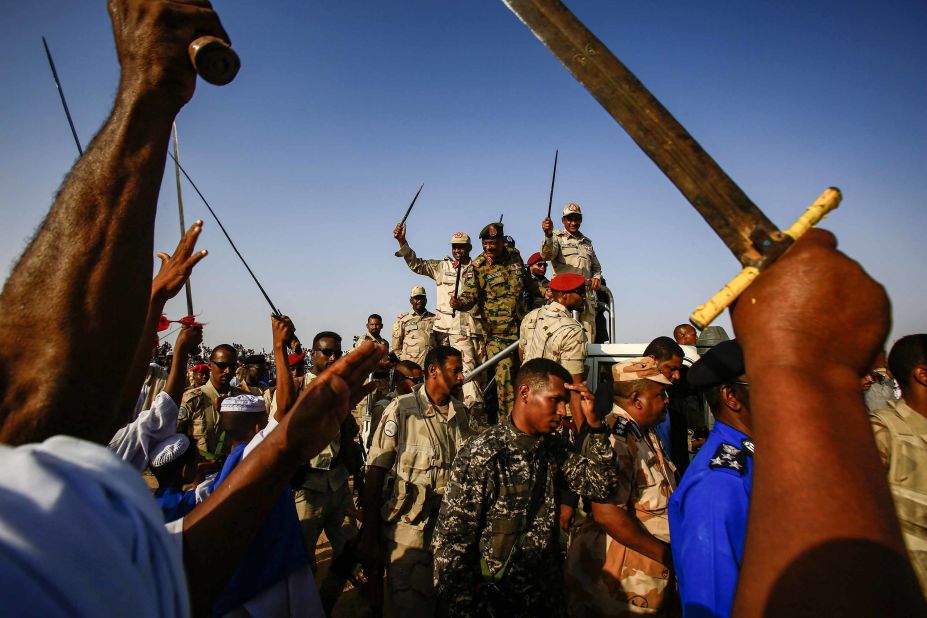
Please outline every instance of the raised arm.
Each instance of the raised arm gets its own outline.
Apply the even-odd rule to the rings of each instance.
[[[228,39],[215,13],[204,3],[159,2],[140,0],[112,0],[108,3],[122,73],[114,105],[108,120],[66,178],[48,215],[12,272],[0,297],[0,439],[9,445],[37,441],[59,433],[106,443],[119,419],[126,367],[130,365],[142,331],[149,300],[153,225],[169,135],[174,116],[193,94],[196,78],[186,51],[189,42],[206,33]]]
[[[201,326],[188,326],[184,325],[181,329],[174,346],[174,356],[172,366],[163,390],[179,407],[186,383],[187,363],[192,353],[203,341],[203,332]]]
[[[184,560],[195,616],[206,612],[252,543],[262,523],[299,465],[320,452],[336,435],[343,421],[353,407],[374,385],[364,385],[364,381],[384,352],[382,347],[367,342],[353,353],[342,358],[328,369],[305,390],[278,426],[233,471],[224,483],[220,484],[207,500],[199,505],[183,520]]]
[[[860,380],[884,342],[889,326],[889,303],[884,290],[855,262],[836,250],[836,239],[829,233],[812,229],[753,283],[740,299],[733,313],[733,324],[750,372],[750,397],[755,442],[758,446],[743,564],[733,613],[743,616],[781,616],[864,615],[908,616],[925,615],[924,601],[905,552],[891,498],[860,391]]]
[[[289,317],[285,316],[278,318],[272,315],[273,343],[274,356],[277,379],[274,395],[276,402],[275,420],[281,421],[289,410],[296,398],[297,392],[291,373],[290,375],[286,343],[291,341],[295,333],[295,328]]]
[[[406,224],[398,224],[394,230],[394,236],[397,240],[399,244],[399,249],[395,255],[403,258],[410,269],[414,272],[421,275],[426,276],[438,281],[440,274],[438,266],[440,262],[437,260],[426,260],[417,257],[414,251],[407,242],[405,235],[406,233]]]
[[[151,355],[153,337],[157,334],[157,325],[166,303],[178,293],[188,279],[196,263],[207,255],[207,250],[193,252],[198,237],[202,229],[202,221],[198,220],[186,233],[171,256],[161,252],[156,255],[161,261],[161,266],[151,285],[151,294],[145,324],[130,367],[120,411],[126,416],[131,412],[145,379]],[[179,397],[171,396],[179,405]],[[181,384],[180,395],[184,391]],[[175,349],[175,365],[177,353]]]

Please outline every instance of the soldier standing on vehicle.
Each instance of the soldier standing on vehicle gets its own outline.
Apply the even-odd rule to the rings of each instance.
[[[454,464],[434,534],[435,580],[441,604],[451,616],[495,615],[500,616],[563,616],[562,558],[556,534],[559,516],[556,485],[560,484],[577,493],[602,501],[616,489],[616,470],[605,427],[594,414],[593,397],[584,384],[573,385],[568,371],[551,360],[538,358],[525,363],[518,375],[515,404],[510,417],[472,439],[463,447]],[[589,438],[584,458],[556,433],[561,424],[571,390],[581,393],[582,413],[588,418]]]
[[[526,263],[530,276],[537,282],[541,295],[535,296],[526,290],[526,302],[529,309],[536,309],[544,305],[551,297],[549,286],[550,281],[546,276],[547,263],[541,256],[538,251],[529,257]]]
[[[439,346],[430,351],[426,358],[425,382],[393,400],[385,411],[374,437],[369,455],[363,505],[365,517],[360,546],[365,549],[365,566],[379,572],[384,555],[388,557],[387,573],[393,614],[399,616],[435,616],[436,600],[433,584],[434,559],[431,551],[433,531],[454,459],[466,440],[472,435],[468,411],[457,398],[463,380],[462,359],[459,351],[448,346]],[[382,497],[387,474],[393,482],[385,504]],[[381,540],[386,537],[385,553]]]
[[[519,349],[523,362],[536,358],[546,358],[561,364],[573,377],[573,383],[584,382],[587,337],[582,324],[572,317],[572,311],[581,310],[585,302],[585,281],[582,276],[574,274],[562,274],[554,277],[550,284],[553,300],[546,305],[529,313],[522,322]],[[571,400],[571,410],[579,405],[578,395],[575,401]]]
[[[486,359],[485,342],[482,323],[478,313],[454,310],[449,303],[450,298],[463,284],[467,276],[473,269],[470,253],[472,248],[470,238],[465,232],[457,231],[450,237],[451,255],[440,260],[418,258],[406,239],[406,225],[400,223],[394,230],[394,236],[399,244],[398,257],[402,257],[413,272],[432,278],[436,284],[436,316],[433,327],[434,344],[450,346],[460,350],[462,356],[464,372],[469,372]],[[469,409],[478,404],[482,405],[483,398],[479,380],[472,380],[463,386],[463,400]]]
[[[400,360],[410,360],[421,366],[428,351],[433,345],[432,331],[436,316],[426,309],[427,297],[423,286],[414,286],[410,292],[410,302],[412,309],[398,315],[393,327],[392,336],[392,348]]]
[[[603,276],[601,266],[593,248],[591,240],[579,231],[582,221],[582,211],[577,203],[568,203],[563,210],[562,221],[565,229],[554,231],[552,221],[548,216],[542,223],[542,230],[545,236],[540,252],[541,257],[549,261],[555,275],[566,273],[574,273],[583,276],[589,283],[586,298],[586,306],[579,318],[586,329],[590,341],[595,341],[595,312],[596,300],[594,292],[600,288]]]
[[[473,268],[462,281],[460,294],[449,299],[450,306],[455,309],[466,310],[476,307],[475,311],[482,316],[487,339],[486,344],[486,354],[489,359],[518,340],[521,319],[527,313],[522,292],[526,289],[538,294],[537,283],[529,277],[517,251],[508,249],[504,243],[503,227],[501,223],[490,223],[482,229],[480,236],[483,246],[483,253],[473,260]],[[512,385],[514,363],[511,354],[495,365],[496,388],[498,395],[500,418],[510,413],[514,399],[514,391]]]

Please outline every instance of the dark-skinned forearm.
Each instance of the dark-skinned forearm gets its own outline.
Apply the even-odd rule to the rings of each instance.
[[[13,271],[0,296],[0,311],[5,316],[0,326],[0,379],[3,387],[0,399],[0,441],[11,444],[40,441],[54,434],[66,434],[105,443],[119,423],[117,409],[124,393],[121,386],[114,387],[114,368],[129,366],[141,335],[150,292],[150,274],[155,210],[173,114],[148,101],[152,97],[133,94],[139,88],[121,87],[112,114],[65,181],[48,215]],[[56,380],[45,379],[47,366],[60,367]],[[117,385],[125,384],[116,371]]]
[[[286,348],[283,343],[274,342],[274,352],[275,364],[277,375],[277,382],[274,396],[277,404],[275,415],[276,420],[280,422],[288,412],[296,398],[296,389],[293,378],[289,370]]]
[[[197,506],[183,521],[184,559],[194,615],[205,615],[253,542],[261,526],[300,463],[300,459],[286,450],[284,433],[279,426],[247,457],[243,459],[223,483],[219,485],[206,501]]]
[[[667,566],[672,563],[669,545],[659,540],[643,527],[640,521],[630,515],[626,510],[614,505],[599,503],[592,503],[592,509],[594,518],[613,539],[633,550]]]
[[[743,565],[735,603],[735,614],[760,616],[787,595],[799,600],[809,615],[822,615],[834,609],[834,599],[825,594],[787,594],[783,583],[798,575],[810,556],[817,556],[813,569],[814,577],[866,583],[852,588],[855,598],[850,604],[862,615],[902,615],[871,606],[897,596],[897,583],[910,580],[914,590],[913,574],[903,572],[907,561],[886,480],[859,390],[859,378],[851,368],[829,365],[817,357],[815,366],[802,368],[794,364],[751,368],[751,398],[755,440],[758,445]],[[860,560],[861,552],[879,552],[869,556],[878,562]],[[897,560],[885,559],[890,552]]]

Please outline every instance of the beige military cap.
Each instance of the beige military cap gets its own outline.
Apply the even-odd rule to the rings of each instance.
[[[471,245],[470,237],[464,232],[457,231],[453,234],[450,240],[450,245],[461,244]]]
[[[665,385],[672,385],[672,382],[659,371],[656,360],[652,357],[647,357],[633,358],[616,364],[612,366],[612,377],[615,382],[638,381],[636,380],[647,379]]]
[[[416,286],[411,289],[410,294],[410,298],[413,298],[417,296],[426,296],[425,288],[422,286]]]
[[[580,206],[575,203],[569,203],[563,208],[562,216],[566,216],[575,214],[582,216],[582,212]]]

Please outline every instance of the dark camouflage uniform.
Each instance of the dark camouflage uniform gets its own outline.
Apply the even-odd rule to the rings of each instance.
[[[558,541],[558,508],[555,484],[602,501],[617,489],[617,477],[607,433],[592,433],[586,447],[586,457],[580,456],[558,435],[530,436],[520,431],[509,419],[470,440],[455,460],[434,533],[435,585],[442,603],[453,616],[472,616],[480,595],[476,590],[481,581],[481,557],[486,560],[490,574],[498,573],[511,553],[512,558],[499,585],[511,607],[504,610],[507,616],[538,616],[561,615],[566,611],[563,594],[562,555]],[[529,527],[529,503],[540,504]],[[512,547],[523,532],[524,540],[512,554]]]
[[[537,282],[528,272],[517,250],[503,248],[499,259],[494,260],[483,253],[472,261],[473,269],[465,274],[459,299],[462,310],[466,311],[477,305],[476,313],[482,315],[486,334],[486,356],[490,358],[518,340],[521,320],[527,312],[523,293],[526,289],[533,294],[540,294]],[[511,355],[495,365],[500,418],[509,415],[514,401],[514,392],[512,378],[513,361]]]

